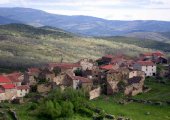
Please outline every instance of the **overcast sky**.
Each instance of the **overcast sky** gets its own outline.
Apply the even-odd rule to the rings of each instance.
[[[40,9],[51,13],[67,15],[85,15],[98,17],[113,20],[161,20],[170,21],[170,0],[0,0],[0,7],[22,7]]]

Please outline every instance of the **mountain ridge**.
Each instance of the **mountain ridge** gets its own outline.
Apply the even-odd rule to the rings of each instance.
[[[80,34],[86,36],[110,36],[123,35],[134,32],[134,31],[139,32],[137,31],[152,32],[169,32],[170,30],[170,22],[166,21],[162,21],[146,20],[142,21],[142,20],[127,21],[115,20],[105,20],[105,19],[88,16],[84,16],[80,15],[76,16],[60,15],[48,13],[41,10],[38,10],[30,8],[20,8],[16,7],[18,8],[0,8],[1,13],[0,14],[2,17],[14,20],[23,22],[25,24],[31,25],[39,27],[46,26],[50,26],[62,29],[73,33]],[[0,22],[1,24],[1,19]]]

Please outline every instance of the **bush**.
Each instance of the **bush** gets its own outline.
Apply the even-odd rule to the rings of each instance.
[[[39,106],[35,103],[32,103],[29,107],[28,110],[34,110]]]
[[[79,113],[82,115],[84,115],[88,117],[92,117],[93,115],[93,111],[90,110],[90,109],[83,107],[79,109]]]
[[[64,117],[71,117],[73,115],[74,111],[73,112],[74,107],[72,103],[68,101],[66,102],[67,101],[63,101],[62,103],[61,101],[62,112],[61,116]]]

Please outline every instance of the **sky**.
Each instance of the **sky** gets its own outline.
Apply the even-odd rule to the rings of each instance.
[[[97,17],[106,19],[111,20],[157,20],[170,21],[170,0],[0,0],[0,7],[21,7],[39,9],[50,13],[66,15],[84,15]]]

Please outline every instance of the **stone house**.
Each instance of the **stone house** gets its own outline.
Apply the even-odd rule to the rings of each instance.
[[[90,91],[93,85],[93,81],[87,78],[78,76],[74,76],[74,74],[73,74],[69,72],[70,73],[67,73],[64,82],[63,80],[63,85],[66,86],[71,86],[75,89],[83,88],[84,89],[87,91]]]
[[[157,52],[143,53],[139,55],[140,59],[140,60],[144,61],[148,61],[149,60],[157,64],[167,64],[168,63],[168,59],[166,58],[164,53],[159,51],[155,51]]]
[[[48,80],[50,82],[52,82],[55,77],[55,73],[48,70],[49,69],[45,69],[41,71],[38,78]]]
[[[0,85],[0,89],[2,92],[3,90],[5,94],[5,98],[3,99],[8,100],[12,100],[17,97],[17,93],[16,86],[13,84],[2,84],[4,85]]]
[[[115,70],[111,70],[107,72],[106,80],[107,92],[108,95],[112,95],[113,93],[118,92],[119,88],[118,87],[118,83],[122,80],[122,76],[121,72]]]
[[[135,77],[130,78],[127,80],[127,84],[124,91],[124,94],[130,96],[134,96],[138,94],[143,92],[144,82],[145,79],[144,78],[140,76],[137,76]]]
[[[143,81],[142,81],[144,85],[144,82],[145,76],[144,72],[137,70],[135,70],[127,68],[123,67],[125,68],[120,68],[117,70],[111,70],[107,72],[106,80],[107,82],[106,81],[107,89],[107,94],[111,95],[112,94],[118,92],[119,92],[120,89],[119,84],[124,83],[124,88],[125,88],[130,85],[126,83],[128,83],[128,80],[130,80],[137,77],[141,77]],[[137,89],[140,89],[142,87],[142,88],[144,87],[140,84],[141,86],[138,87],[141,87]]]
[[[94,65],[95,65],[95,62],[91,59],[85,58],[87,59],[81,59],[78,63],[81,67],[83,71],[90,70],[92,70]]]
[[[61,73],[59,74],[53,78],[53,82],[57,84],[55,85],[61,85],[63,82],[65,78],[66,74],[67,73]]]
[[[40,70],[37,68],[29,68],[27,72],[24,73],[24,79],[22,83],[25,85],[28,85],[26,84],[31,85],[35,85],[37,83],[36,79],[37,79],[40,73]]]
[[[51,71],[56,70],[60,72],[60,73],[63,72],[70,71],[74,71],[78,69],[82,69],[81,68],[80,64],[76,63],[49,63],[46,68]]]
[[[4,91],[0,89],[0,102],[5,100],[5,91]]]
[[[133,66],[134,69],[139,70],[145,72],[145,76],[155,76],[156,75],[156,71],[157,69],[156,64],[155,64],[151,61],[140,61],[136,62]]]
[[[22,86],[17,86],[17,97],[22,97],[26,96],[29,92],[30,89],[28,85],[20,85]]]
[[[12,81],[12,84],[15,84],[17,86],[21,86],[21,82],[22,83],[24,79],[24,75],[22,73],[18,72],[13,72],[15,73],[12,73],[5,76]]]

